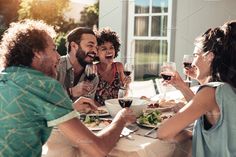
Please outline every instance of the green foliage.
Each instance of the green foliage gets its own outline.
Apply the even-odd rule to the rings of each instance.
[[[65,20],[64,16],[64,12],[68,10],[69,8],[69,0],[22,0],[20,4],[20,8],[18,12],[19,14],[19,19],[26,19],[26,18],[43,20],[47,23],[51,25],[55,26],[56,31],[61,32],[65,32],[69,30],[72,26],[74,28],[77,24],[71,19],[68,21]]]
[[[67,49],[65,45],[66,44],[66,40],[65,33],[59,33],[57,37],[55,43],[56,41],[57,49],[58,52],[61,56],[66,54],[67,53]]]
[[[99,8],[99,4],[98,0],[95,4],[87,7],[86,6],[82,12],[81,10],[81,17],[79,25],[82,26],[88,27],[92,28],[94,25],[98,26],[98,20]]]
[[[2,38],[2,36],[5,30],[5,29],[0,28],[0,41]]]

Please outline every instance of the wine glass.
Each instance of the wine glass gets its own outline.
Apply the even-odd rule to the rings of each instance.
[[[86,81],[90,83],[91,85],[92,83],[93,89],[92,87],[91,91],[87,94],[90,95],[96,90],[96,87],[98,83],[98,79],[95,78],[99,78],[97,76],[97,66],[94,64],[87,64],[85,68],[84,74],[85,73],[84,81]]]
[[[97,75],[97,66],[93,64],[87,64],[85,68],[85,81],[93,81],[94,79]]]
[[[125,63],[124,68],[124,73],[126,76],[130,76],[133,70],[133,65],[129,63]]]
[[[174,62],[163,62],[162,66],[161,67],[161,73],[160,73],[163,79],[167,81],[167,80],[171,80],[171,78],[173,75],[173,74],[176,70],[176,63]],[[164,83],[163,87],[162,85],[163,92],[161,94],[160,92],[161,99],[165,99],[166,95],[166,89],[167,91],[166,87],[168,85]]]
[[[192,64],[194,58],[193,55],[189,55],[185,54],[183,57],[183,64],[185,69],[188,70],[192,68],[191,64]],[[190,84],[192,81],[191,81],[189,76],[187,75],[186,74],[186,78],[185,82]]]
[[[130,77],[131,73],[133,72],[134,66],[134,65],[127,62],[124,66],[124,73],[126,77]],[[127,92],[129,96],[131,96],[133,92],[131,88],[130,88],[128,84],[124,84],[123,87],[120,88],[124,88],[128,89]]]
[[[124,108],[128,107],[129,108],[131,106],[132,102],[133,101],[131,97],[128,97],[127,89],[123,88],[120,88],[118,92],[118,101],[121,107]]]
[[[161,75],[164,80],[170,80],[172,75],[173,75],[173,72],[176,71],[176,63],[174,62],[164,62],[161,67]]]

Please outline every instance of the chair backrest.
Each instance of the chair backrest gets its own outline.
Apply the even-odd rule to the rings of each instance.
[[[145,96],[149,98],[150,98],[156,95],[157,94],[155,88],[155,86],[153,80],[150,80],[146,81],[134,81],[130,83],[130,87],[132,91],[132,96],[134,97],[138,97]]]

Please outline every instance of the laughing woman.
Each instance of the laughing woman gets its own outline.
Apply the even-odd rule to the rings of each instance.
[[[113,61],[115,57],[116,58],[120,49],[120,41],[118,36],[116,32],[113,31],[108,28],[106,28],[99,30],[97,34],[98,50],[98,54],[99,62],[97,65],[98,75],[100,80],[97,89],[95,96],[95,99],[98,104],[102,106],[105,105],[104,101],[108,99],[117,98],[118,96],[118,91],[120,87],[125,86],[127,87],[131,80],[131,78],[124,75],[124,68],[122,63]]]
[[[193,157],[229,157],[236,156],[236,144],[233,139],[236,139],[236,125],[235,121],[236,103],[235,105],[236,97],[236,21],[232,21],[224,24],[223,26],[208,30],[201,36],[197,38],[194,53],[195,58],[192,64],[196,69],[196,79],[199,80],[206,78],[209,80],[202,84],[197,93],[189,103],[178,112],[175,116],[164,122],[158,130],[157,133],[158,138],[165,140],[176,139],[183,129],[196,120],[193,130],[193,136],[192,153]]]

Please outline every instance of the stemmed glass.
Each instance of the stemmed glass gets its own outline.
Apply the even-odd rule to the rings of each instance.
[[[133,70],[133,65],[129,63],[125,63],[124,68],[124,73],[126,76],[130,76]]]
[[[192,64],[194,58],[193,55],[189,55],[185,54],[183,57],[183,64],[185,69],[188,70],[192,68],[191,64]],[[186,74],[186,78],[185,82],[187,83],[191,83],[193,81],[191,81],[189,76],[187,75]]]
[[[161,75],[164,80],[170,80],[172,75],[173,75],[173,72],[176,71],[176,63],[174,62],[164,62],[162,66],[161,67]]]
[[[173,74],[176,70],[176,63],[174,62],[163,62],[163,63],[160,70],[162,72],[160,73],[163,79],[166,80],[171,80],[171,78],[173,75]],[[162,99],[165,99],[166,95],[166,84],[164,84],[163,88]]]
[[[131,106],[132,102],[133,101],[131,97],[128,97],[127,89],[123,88],[120,88],[118,92],[118,101],[121,107],[124,108],[128,107],[129,108]]]
[[[129,77],[133,71],[134,69],[134,65],[128,62],[126,64],[125,62],[124,69],[124,73],[126,77]],[[124,84],[122,88],[124,88],[128,89],[127,92],[129,95],[129,96],[132,95],[132,89],[127,86],[129,85],[125,84]]]
[[[84,81],[86,81],[92,84],[93,88],[88,94],[89,96],[92,92],[93,93],[94,90],[96,90],[96,85],[97,87],[98,80],[94,78],[97,78],[97,66],[94,64],[87,64],[85,68],[85,76]]]
[[[93,64],[87,64],[85,68],[85,81],[93,81],[94,79],[97,75],[97,66]]]

